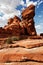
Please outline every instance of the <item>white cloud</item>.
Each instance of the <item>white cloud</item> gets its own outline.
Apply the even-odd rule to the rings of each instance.
[[[14,7],[15,9],[17,5],[18,6],[19,5],[21,0],[0,0],[0,4],[3,4],[11,6],[13,8]]]
[[[0,1],[0,10],[6,13],[10,13],[14,12],[16,7],[19,5],[20,5],[20,0],[15,1],[17,0],[13,0],[9,1],[11,0],[5,0],[7,1],[3,0],[6,1],[1,3]]]
[[[6,22],[4,22],[8,20],[6,19],[13,17],[15,15],[19,16],[21,14],[20,10],[18,10],[15,8],[21,4],[23,6],[24,5],[24,1],[22,0],[0,0],[0,13],[3,13],[4,14],[3,17],[0,17],[0,22],[1,20],[0,26],[4,25]],[[4,23],[4,24],[3,25],[3,23]]]
[[[41,23],[35,26],[35,27],[38,34],[43,33],[43,23]]]
[[[24,6],[25,5],[23,0],[16,0],[18,1],[14,0],[0,0],[0,12],[4,13],[5,15],[8,14],[7,16],[10,14],[14,13],[16,15],[20,15],[20,11],[15,9],[17,8],[16,7],[20,5],[20,4]]]
[[[27,7],[32,4],[36,6],[37,5],[37,1],[35,2],[28,0],[26,0],[26,3]]]
[[[24,5],[24,1],[22,0],[21,0],[21,5],[25,6]]]
[[[0,26],[1,28],[3,25],[3,28],[6,23],[7,25],[7,20],[2,18],[1,16],[0,18]]]
[[[41,29],[41,25],[36,25],[35,28],[37,29]]]
[[[19,16],[20,15],[20,11],[18,10],[19,11],[15,10],[14,12],[7,14],[6,14],[1,18],[6,19],[8,19],[14,17],[15,15]]]
[[[32,4],[36,6],[36,4],[38,8],[40,4],[43,3],[43,0],[38,0],[34,2],[29,0],[26,0],[26,3],[27,7]]]
[[[20,5],[24,6],[22,7],[26,6],[26,5],[23,0],[21,0]]]

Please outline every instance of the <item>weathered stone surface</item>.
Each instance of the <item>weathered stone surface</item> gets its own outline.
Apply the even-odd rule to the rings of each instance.
[[[21,19],[19,17],[15,16],[13,17],[13,21],[17,22],[21,22]]]
[[[0,62],[6,62],[13,61],[11,62],[16,61],[22,61],[31,60],[43,62],[43,46],[41,47],[34,48],[30,49],[20,48],[12,48],[4,49],[0,50]]]
[[[32,3],[30,6],[25,9],[27,10],[23,10],[22,15],[25,11],[26,12],[31,9],[33,9],[34,11],[35,7]]]
[[[21,22],[20,23],[20,35],[25,35],[25,28],[24,30],[25,23]]]
[[[22,13],[22,17],[23,21],[25,21],[26,22],[25,27],[26,27],[25,30],[26,30],[28,35],[32,36],[33,34],[33,36],[36,35],[37,35],[35,28],[34,19],[33,18],[35,14],[35,6],[33,5],[31,5],[25,9]]]
[[[8,24],[11,25],[9,24],[13,23],[13,18],[9,18],[11,19],[8,19]]]
[[[23,19],[28,18],[29,19],[34,17],[35,13],[35,6],[33,5],[31,5],[25,9],[22,13],[22,17]],[[30,17],[30,15],[31,15],[31,16]]]
[[[29,19],[33,18],[35,15],[35,14],[34,10],[30,10],[24,14],[22,14],[22,18],[24,19],[28,18]],[[30,15],[31,15],[31,16],[30,17]]]
[[[13,19],[13,22],[10,18],[9,24],[6,28],[5,26],[5,30],[9,32],[10,33],[12,34],[10,35],[20,35],[20,31],[19,26],[20,28],[19,23],[21,21],[16,15]],[[11,24],[11,22],[12,22],[12,23]]]
[[[26,20],[22,20],[21,25],[22,23],[22,27],[24,27],[25,34],[28,35],[32,36],[33,34],[33,36],[37,35],[35,28],[34,20],[32,19],[28,20],[27,18]]]
[[[36,33],[34,21],[35,20],[31,19],[28,21],[28,25],[27,30],[28,34],[32,36],[33,34],[33,36],[38,35]]]
[[[0,38],[3,37],[1,38],[6,37],[8,36],[8,32],[10,31],[6,31],[4,28],[0,28]]]
[[[5,33],[5,29],[1,27],[0,28],[0,34],[3,33]]]
[[[28,49],[31,48],[39,47],[43,46],[43,39],[37,40],[39,39],[35,40],[31,39],[27,39],[27,40],[15,41],[17,42],[13,41],[13,44],[5,44],[7,43],[3,44],[3,42],[1,46],[0,44],[0,49],[5,48],[13,48],[17,47],[28,48]]]
[[[9,46],[16,47],[18,46],[19,47],[31,48],[39,47],[43,46],[43,39],[41,40],[25,40],[19,41],[14,44],[12,44]],[[14,42],[13,41],[13,43],[14,43]]]
[[[13,36],[14,35],[20,35],[20,33],[19,24],[15,24],[17,23],[9,25],[9,27],[7,27],[7,31],[9,28],[10,30]]]
[[[37,62],[32,61],[34,62],[30,61],[27,61],[29,62],[19,62],[7,63],[0,63],[0,65],[43,65],[43,63]]]
[[[43,39],[43,37],[38,35],[36,36],[31,36],[28,38],[33,39],[39,39],[37,40],[42,39]]]

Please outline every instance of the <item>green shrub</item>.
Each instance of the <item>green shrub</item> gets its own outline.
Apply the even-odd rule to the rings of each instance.
[[[5,43],[11,44],[12,42],[11,38],[9,38],[5,40]]]
[[[5,43],[12,44],[14,40],[15,41],[18,41],[23,39],[19,36],[13,36],[11,37],[10,37],[3,42]]]

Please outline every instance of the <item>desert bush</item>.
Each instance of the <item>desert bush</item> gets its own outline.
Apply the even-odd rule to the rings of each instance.
[[[9,38],[5,40],[5,43],[11,44],[12,42],[11,38]]]
[[[18,36],[13,36],[11,37],[10,37],[3,42],[5,43],[12,44],[14,42],[12,41],[17,41],[22,40],[22,37]]]

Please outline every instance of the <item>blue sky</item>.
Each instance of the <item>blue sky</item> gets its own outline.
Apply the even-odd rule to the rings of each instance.
[[[43,0],[0,0],[0,27],[2,27],[7,24],[7,20],[10,18],[15,16],[16,15],[20,17],[21,15],[22,10],[23,10],[31,4],[34,4],[36,6],[35,10],[35,14],[36,14],[34,18],[35,25],[37,33],[39,34],[43,32]]]

